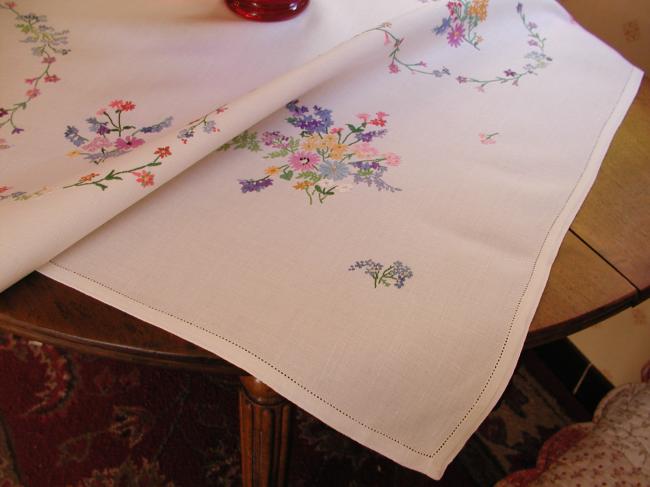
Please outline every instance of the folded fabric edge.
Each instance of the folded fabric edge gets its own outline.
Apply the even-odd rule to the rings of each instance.
[[[305,64],[289,72],[206,115],[216,114],[223,129],[212,137],[197,137],[189,144],[182,146],[183,158],[158,168],[157,186],[146,192],[121,185],[112,186],[110,194],[101,191],[101,199],[75,191],[62,191],[65,183],[35,198],[19,202],[9,202],[0,208],[0,219],[11,223],[12,231],[0,235],[0,291],[4,290],[146,196],[233,138],[281,108],[287,103],[338,75],[361,59],[366,59],[374,53],[379,57],[375,33],[370,30],[358,34]],[[114,163],[113,174],[125,172],[137,159],[141,159],[141,153],[134,151]],[[169,133],[152,140],[160,147],[180,148],[176,133]],[[432,6],[426,5],[407,12],[398,18],[406,17]]]

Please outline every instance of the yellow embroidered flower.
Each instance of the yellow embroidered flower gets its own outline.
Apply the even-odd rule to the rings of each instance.
[[[338,143],[331,147],[331,151],[329,155],[331,159],[336,160],[342,160],[345,155],[347,151],[348,147],[347,145]]]
[[[473,1],[469,8],[469,14],[472,16],[478,17],[479,20],[482,21],[486,20],[487,16],[487,8],[489,0],[473,0]]]
[[[81,154],[80,152],[76,150],[72,150],[66,154],[69,157],[76,157],[80,155]]]
[[[313,185],[313,183],[308,181],[302,181],[293,185],[293,187],[297,190],[304,190],[308,188]]]
[[[280,172],[280,168],[276,166],[268,166],[264,171],[266,174],[271,176],[276,174]]]
[[[323,136],[321,140],[320,148],[325,149],[330,149],[334,146],[338,144],[338,136],[337,136],[333,134],[328,134],[324,136]]]
[[[320,148],[321,141],[318,135],[313,134],[307,138],[303,141],[301,145],[301,149],[307,151],[314,151]]]

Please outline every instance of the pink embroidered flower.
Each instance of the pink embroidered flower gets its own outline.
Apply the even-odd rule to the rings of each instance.
[[[16,3],[12,1],[7,1],[9,2],[5,2],[5,4],[8,8],[13,9],[16,5]]]
[[[47,56],[42,59],[42,63],[47,64],[51,64],[55,62],[56,60],[56,58],[51,56]]]
[[[123,139],[119,137],[115,142],[115,147],[120,150],[128,150],[142,145],[146,142],[142,139],[140,139],[133,136],[127,136]]]
[[[5,186],[0,186],[0,193],[6,192],[7,191],[12,188]]]
[[[463,39],[465,32],[463,25],[457,22],[451,29],[447,35],[448,44],[454,47],[459,47]]]
[[[514,71],[510,69],[508,69],[504,71],[505,76],[512,77],[516,76],[517,73]]]
[[[387,165],[395,167],[400,165],[401,161],[401,160],[400,156],[394,153],[386,153],[384,155],[386,162]]]
[[[499,134],[497,133],[487,134],[483,133],[479,133],[479,138],[481,143],[486,145],[495,144],[496,142],[497,141],[493,138]]]
[[[344,128],[338,127],[336,128],[331,128],[330,131],[331,134],[338,134],[342,133],[343,129]]]
[[[390,43],[390,38],[387,32],[384,32],[384,45],[389,45]]]
[[[36,79],[37,78],[28,78],[24,80],[25,82],[26,83],[31,85],[32,84],[33,84]]]
[[[369,114],[365,113],[360,113],[355,116],[360,119],[365,123],[367,122],[370,116]]]
[[[97,136],[86,144],[82,146],[82,149],[89,152],[93,152],[112,146],[112,142],[103,136]]]
[[[109,104],[110,107],[116,110],[120,109],[121,106],[123,102],[123,100],[116,99],[116,100],[111,101]]]
[[[393,61],[388,67],[391,74],[395,74],[399,72],[400,70],[397,64]]]
[[[60,81],[60,79],[57,75],[53,74],[54,75],[46,75],[44,79],[46,83],[54,83]]]
[[[33,98],[39,96],[41,92],[40,91],[38,88],[34,88],[27,91],[26,94],[29,98]]]
[[[311,152],[299,151],[292,154],[289,159],[289,164],[294,170],[301,171],[309,171],[314,169],[319,160],[318,154]]]
[[[172,155],[172,153],[168,145],[164,147],[160,147],[153,153],[156,155],[161,158],[161,159],[166,157]]]
[[[136,177],[136,181],[141,184],[142,187],[153,186],[154,184],[154,174],[147,170],[135,171],[131,173]]]
[[[378,155],[379,151],[375,148],[371,146],[368,142],[363,142],[353,146],[353,150],[355,155],[360,158],[367,158]]]
[[[100,108],[96,113],[97,116],[103,116],[107,110],[106,108]]]

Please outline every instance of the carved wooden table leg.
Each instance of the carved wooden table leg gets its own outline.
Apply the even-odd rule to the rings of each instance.
[[[240,435],[242,459],[242,475],[244,487],[283,487],[286,483],[291,415],[291,403],[254,377],[250,376],[240,376],[242,386],[239,392],[240,424]]]

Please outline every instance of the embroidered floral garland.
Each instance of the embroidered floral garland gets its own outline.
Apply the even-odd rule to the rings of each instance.
[[[413,277],[413,273],[411,269],[400,261],[396,261],[386,268],[381,263],[370,260],[355,261],[347,270],[352,271],[363,269],[365,274],[369,276],[374,280],[374,289],[381,285],[388,287],[392,285],[399,289],[403,287],[407,279]]]
[[[486,86],[494,83],[503,84],[509,84],[512,86],[518,86],[519,80],[526,76],[533,75],[537,75],[537,71],[546,67],[553,60],[545,53],[545,40],[537,31],[538,26],[533,22],[528,21],[524,12],[522,3],[518,3],[516,7],[516,11],[520,18],[524,27],[528,33],[528,44],[532,49],[523,57],[530,60],[521,70],[516,71],[508,68],[503,71],[503,75],[498,75],[490,79],[484,80],[472,77],[461,76],[457,76],[456,79],[460,84],[469,83],[475,84],[478,91],[483,92]]]
[[[194,137],[196,129],[201,126],[204,133],[210,134],[219,132],[220,130],[216,125],[216,121],[208,119],[212,114],[219,115],[227,110],[227,106],[221,106],[216,109],[208,113],[202,117],[193,121],[178,133],[177,138],[181,140],[182,143],[186,144],[190,138]]]
[[[136,135],[158,133],[171,126],[173,120],[171,116],[156,124],[139,128],[133,125],[126,124],[123,118],[123,114],[133,111],[137,106],[131,101],[118,99],[108,103],[112,110],[103,107],[98,110],[95,117],[88,117],[86,121],[92,138],[83,137],[75,126],[67,126],[64,137],[77,148],[66,155],[70,157],[82,156],[89,161],[95,164],[99,164],[110,158],[118,157],[144,144],[145,140]]]
[[[59,46],[67,45],[67,38],[68,30],[57,31],[45,23],[48,17],[31,13],[23,15],[16,10],[16,3],[11,0],[0,5],[0,9],[14,14],[17,21],[15,25],[26,37],[20,42],[35,44],[31,49],[32,55],[42,58],[41,62],[44,66],[36,76],[24,80],[31,87],[25,92],[26,99],[15,103],[10,106],[0,107],[0,129],[9,125],[12,134],[19,134],[25,130],[16,124],[16,115],[19,110],[25,110],[30,102],[41,94],[40,86],[41,80],[45,83],[56,83],[61,79],[51,71],[52,64],[56,61],[55,54],[67,55],[71,50]],[[6,149],[11,146],[4,144],[0,144],[0,149]]]
[[[103,113],[109,120],[100,122],[93,118],[87,120],[91,125],[91,129],[97,133],[99,137],[106,137],[107,133],[114,132],[119,138],[113,143],[120,155],[133,148],[144,144],[144,140],[135,138],[136,133],[150,133],[159,132],[171,125],[172,117],[168,117],[160,123],[150,126],[137,129],[133,126],[122,126],[121,113],[133,110],[136,105],[129,101],[115,100],[109,104],[115,111],[117,116],[111,118],[106,109],[101,109],[98,113]],[[99,172],[92,172],[79,178],[77,182],[64,187],[68,188],[91,185],[97,187],[103,191],[107,189],[110,182],[123,180],[122,176],[129,174],[135,177],[135,181],[143,188],[155,185],[155,174],[148,169],[162,164],[162,159],[171,156],[172,152],[169,146],[159,147],[153,152],[154,158],[150,162],[128,169],[120,171],[112,169],[102,176]],[[178,137],[185,145],[189,138],[193,138],[196,127],[203,126],[203,131],[207,133],[215,133],[219,131],[214,120],[208,118],[214,114],[219,115],[227,110],[227,106],[222,106],[200,118],[191,122],[179,132]],[[125,130],[134,130],[130,136],[120,137]],[[78,133],[69,134],[71,142]]]
[[[401,71],[400,66],[407,69],[413,74],[417,73],[436,76],[434,77],[438,78],[451,73],[445,66],[439,69],[426,70],[427,63],[421,60],[415,63],[409,63],[403,60],[399,55],[404,38],[398,38],[389,30],[393,25],[387,22],[372,30],[380,31],[384,33],[384,45],[387,46],[392,43],[392,49],[388,56],[391,61],[388,67],[391,74],[396,74]]]
[[[460,47],[464,43],[471,44],[476,50],[483,39],[474,30],[480,23],[487,19],[487,12],[488,0],[457,0],[447,3],[449,15],[443,19],[441,24],[433,28],[433,32],[437,35],[447,35],[447,43],[454,48]],[[498,75],[488,79],[480,79],[475,77],[459,75],[454,79],[460,84],[474,84],[477,90],[483,92],[486,86],[496,83],[518,86],[519,80],[526,76],[537,75],[537,71],[546,67],[553,60],[545,52],[545,39],[537,32],[538,25],[527,20],[522,3],[517,3],[516,10],[528,35],[527,43],[532,49],[523,56],[530,61],[517,71],[510,68],[503,70],[503,75]],[[450,73],[449,69],[445,68],[429,71],[421,69],[427,65],[422,61],[411,63],[405,61],[398,55],[405,38],[400,38],[390,31],[391,23],[385,23],[374,29],[384,33],[384,44],[389,45],[392,38],[394,47],[388,56],[390,60],[388,67],[389,72],[395,74],[400,72],[400,66],[406,68],[413,74],[428,74],[439,78]]]
[[[155,175],[150,171],[144,168],[158,166],[162,164],[161,160],[173,154],[168,146],[157,148],[154,152],[155,157],[152,161],[127,170],[117,171],[113,169],[100,178],[96,178],[102,174],[92,172],[83,176],[75,183],[64,187],[65,188],[93,185],[99,188],[103,191],[107,189],[110,181],[123,180],[122,175],[129,174],[135,176],[136,180],[142,187],[153,186]]]
[[[264,171],[266,175],[258,179],[239,179],[241,193],[259,192],[273,185],[276,177],[287,182],[294,181],[293,188],[305,194],[310,205],[315,202],[322,203],[339,193],[350,191],[356,185],[363,184],[381,191],[397,192],[401,190],[385,182],[383,178],[389,168],[400,165],[400,157],[392,152],[382,153],[371,145],[372,140],[385,136],[388,113],[378,112],[373,116],[363,113],[357,115],[359,122],[346,124],[345,128],[333,126],[332,111],[316,105],[310,108],[299,104],[297,99],[286,106],[291,115],[285,120],[291,125],[302,130],[298,136],[287,136],[278,131],[264,132],[261,137],[262,144],[272,150],[263,158],[283,160],[280,164],[269,166]],[[219,149],[245,149],[257,152],[262,149],[255,133],[245,132]]]

